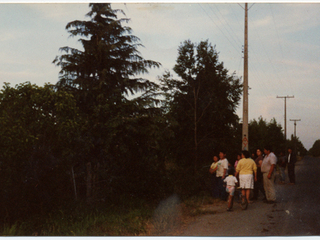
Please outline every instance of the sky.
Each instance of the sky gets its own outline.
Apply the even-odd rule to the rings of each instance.
[[[298,119],[296,127],[296,135],[307,149],[311,148],[314,142],[320,138],[320,93],[320,2],[292,2],[274,3],[248,2],[248,20],[249,70],[248,75],[249,89],[249,121],[261,117],[269,122],[274,118],[284,129],[284,100],[283,96],[294,96],[286,99],[287,127],[287,139],[294,133],[294,119]],[[126,15],[118,14],[119,18],[126,17],[131,19],[127,26],[132,27],[132,34],[139,37],[144,47],[139,49],[145,59],[161,62],[162,66],[158,69],[150,69],[149,74],[142,76],[155,82],[167,69],[175,76],[173,69],[175,65],[180,44],[186,40],[196,43],[207,40],[214,46],[219,54],[219,61],[223,62],[230,75],[234,73],[241,78],[243,74],[244,17],[244,3],[219,3],[206,1],[202,3],[188,2],[183,3],[167,1],[143,3],[143,2],[134,3],[127,1],[127,3],[112,2],[112,9],[122,9]],[[89,11],[88,2],[53,2],[41,3],[20,1],[15,3],[7,3],[2,1],[0,7],[0,85],[6,82],[14,86],[28,81],[41,87],[46,83],[57,83],[60,69],[52,63],[55,57],[61,55],[59,48],[66,46],[82,49],[76,38],[70,38],[65,26],[73,20],[90,20],[85,16]],[[242,118],[242,99],[236,113]]]

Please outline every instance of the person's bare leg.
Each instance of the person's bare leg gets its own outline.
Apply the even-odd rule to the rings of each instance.
[[[246,189],[243,189],[241,190],[242,194],[242,202],[245,202],[246,196]]]
[[[233,207],[233,196],[230,195],[229,198],[229,208],[232,209]]]
[[[248,203],[252,203],[252,201],[250,201],[250,189],[246,189],[246,195],[245,195]]]
[[[228,200],[228,209],[231,209],[232,208],[231,203],[231,197],[233,196],[229,195]]]

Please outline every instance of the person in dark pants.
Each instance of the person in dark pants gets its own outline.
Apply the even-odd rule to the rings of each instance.
[[[224,151],[220,151],[219,153],[219,157],[220,159],[218,162],[218,167],[216,171],[216,175],[218,179],[218,182],[219,196],[221,200],[225,200],[226,201],[228,196],[225,189],[224,185],[224,181],[223,181],[227,175],[228,167],[229,163],[227,159],[226,160],[226,155]]]
[[[287,165],[289,180],[290,181],[289,184],[294,185],[295,183],[295,164],[297,160],[296,154],[293,151],[292,147],[289,147],[288,150],[287,161]]]
[[[210,167],[209,171],[211,175],[211,181],[212,193],[212,197],[214,198],[218,198],[219,196],[218,181],[218,177],[217,179],[216,173],[218,166],[218,156],[214,155],[213,159],[214,161]]]
[[[266,196],[263,184],[263,175],[261,171],[261,165],[264,157],[263,154],[262,150],[259,147],[256,151],[257,156],[258,156],[255,160],[255,162],[257,166],[257,180],[254,185],[254,193],[253,200],[257,200],[259,195],[259,190],[263,195],[263,199],[261,200],[265,200],[266,198]]]

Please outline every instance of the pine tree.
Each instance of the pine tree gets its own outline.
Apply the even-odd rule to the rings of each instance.
[[[142,74],[148,73],[148,68],[159,67],[160,63],[150,60],[145,60],[137,49],[142,46],[139,38],[131,34],[131,28],[123,25],[129,21],[127,17],[118,19],[117,13],[125,14],[120,10],[113,10],[109,3],[92,3],[88,5],[92,10],[85,16],[90,17],[90,21],[73,21],[67,24],[66,28],[72,37],[79,37],[83,50],[67,47],[59,49],[65,54],[56,57],[53,63],[61,67],[60,78],[56,85],[57,89],[66,89],[74,94],[78,106],[81,111],[82,125],[82,141],[87,143],[88,148],[79,153],[79,159],[83,159],[82,165],[87,168],[86,186],[87,200],[98,193],[95,192],[98,175],[104,177],[104,182],[116,182],[109,179],[121,179],[120,174],[124,174],[123,170],[125,161],[136,156],[129,152],[133,149],[137,149],[137,143],[134,139],[137,132],[141,132],[139,121],[150,114],[157,113],[157,109],[152,107],[155,100],[147,93],[157,85],[147,79],[141,78]],[[135,98],[131,97],[138,93],[142,95]]]
[[[66,87],[74,91],[77,96],[85,103],[88,102],[96,104],[103,99],[112,104],[120,104],[124,97],[139,91],[143,91],[152,86],[151,82],[145,79],[134,77],[138,74],[148,73],[148,68],[161,66],[157,62],[143,59],[137,48],[142,46],[139,38],[131,34],[131,28],[121,24],[126,23],[130,20],[126,18],[117,19],[117,13],[123,11],[111,9],[111,4],[101,3],[90,3],[91,10],[87,15],[91,19],[88,21],[73,21],[67,24],[66,28],[72,37],[81,36],[79,40],[83,47],[83,51],[68,47],[64,47],[60,49],[65,54],[55,58],[54,63],[61,68],[60,75],[60,79],[57,85],[59,88]]]

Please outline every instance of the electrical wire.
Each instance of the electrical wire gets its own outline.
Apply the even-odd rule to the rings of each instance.
[[[239,53],[239,48],[233,44],[233,43],[224,32],[219,26],[212,18],[203,7],[200,3],[198,4],[208,17],[216,26],[224,36],[229,42],[233,47],[240,55],[241,57],[241,53]]]

